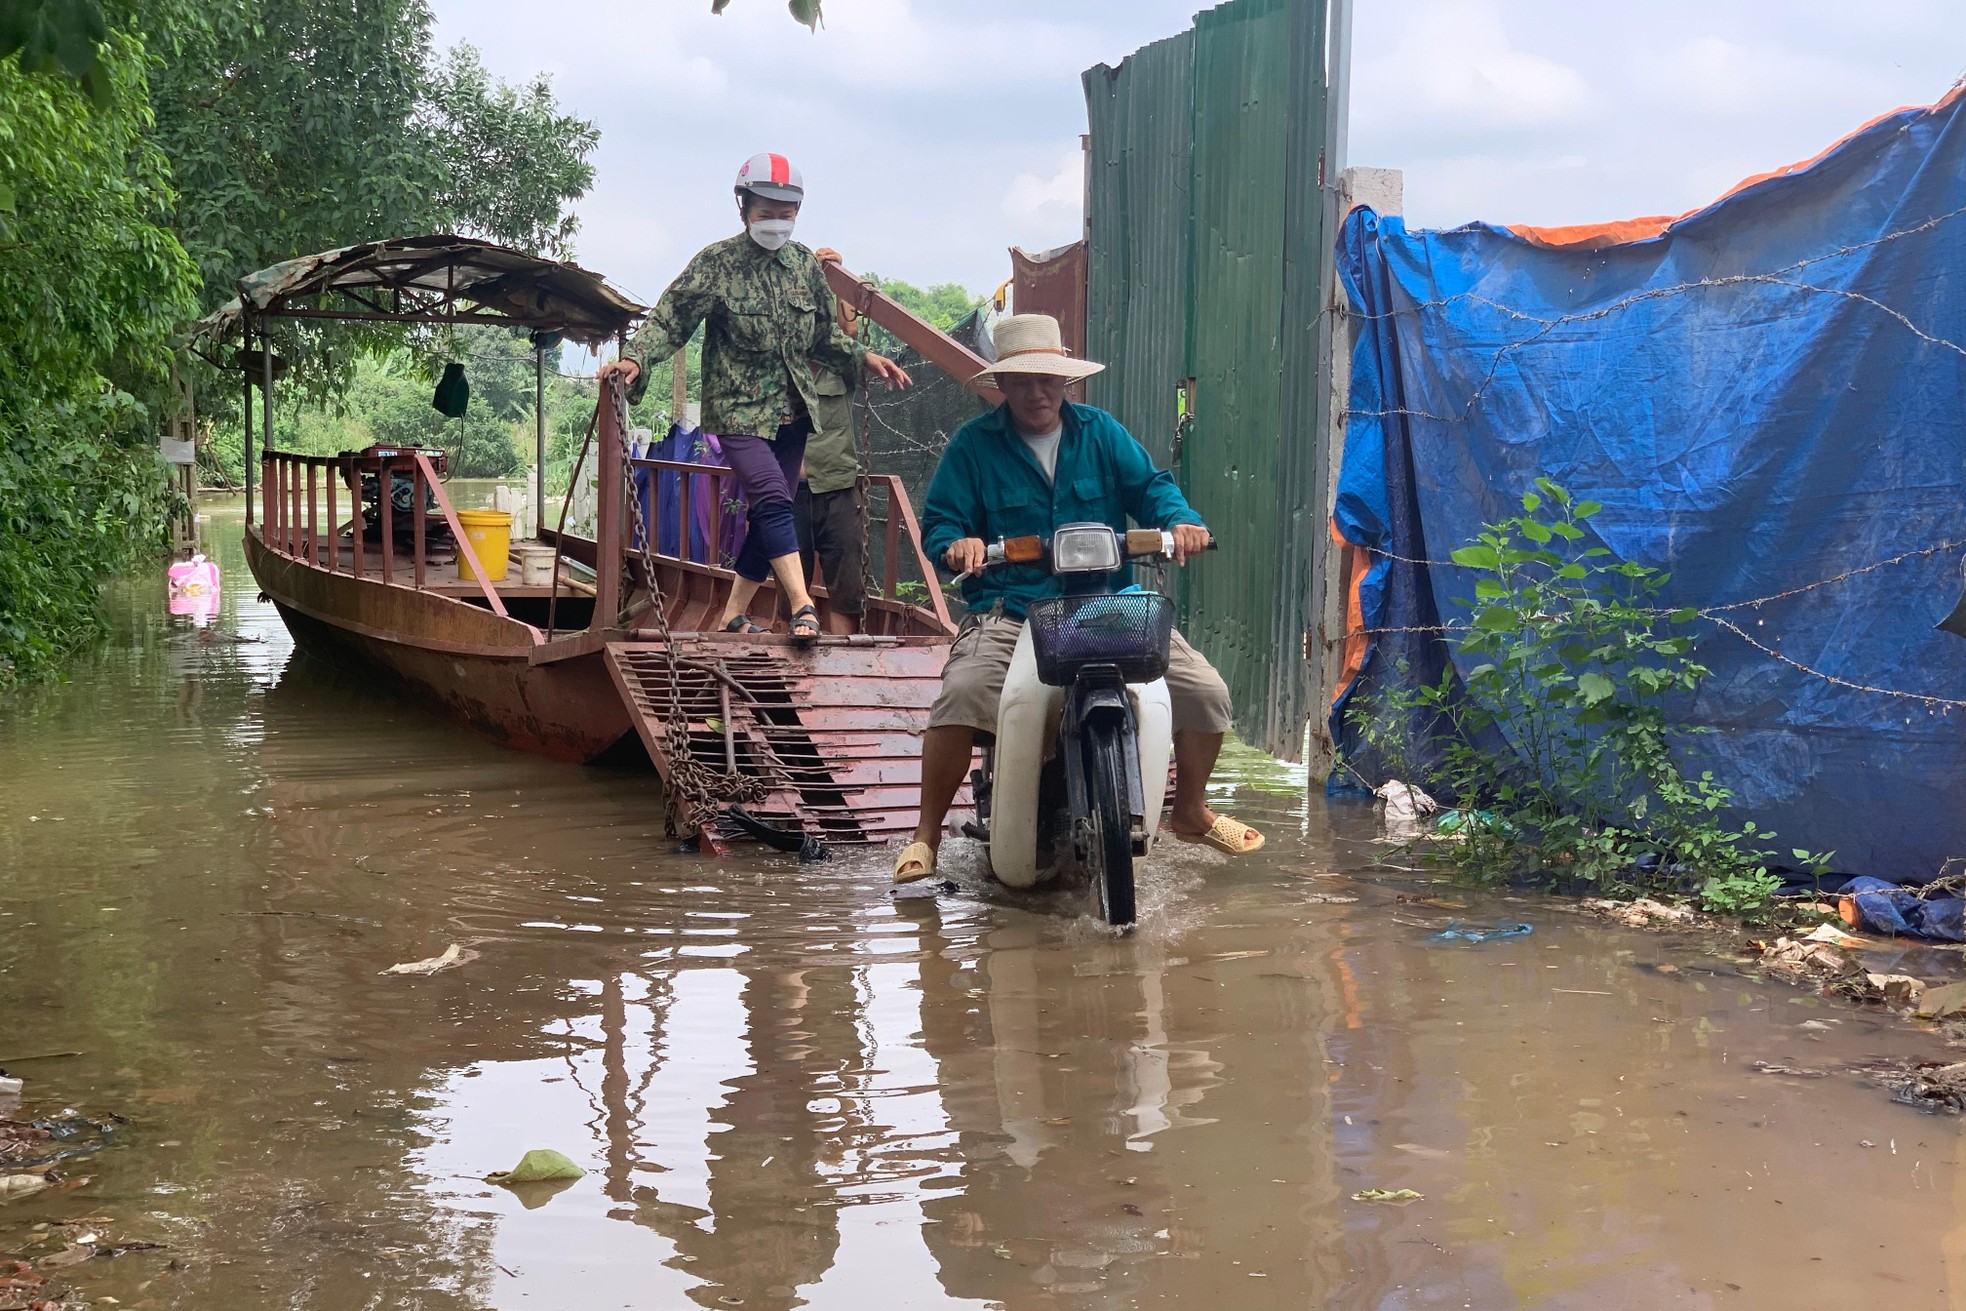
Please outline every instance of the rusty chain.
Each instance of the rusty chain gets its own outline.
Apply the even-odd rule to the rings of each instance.
[[[694,831],[709,832],[718,820],[720,804],[754,804],[768,795],[769,786],[763,778],[712,769],[696,759],[689,737],[688,717],[684,711],[680,675],[681,661],[676,649],[653,555],[653,533],[643,513],[641,498],[634,482],[632,455],[628,437],[625,390],[610,388],[622,458],[626,496],[632,508],[634,533],[643,566],[655,628],[662,649],[668,687],[668,705],[663,731],[670,748],[668,812],[671,824],[680,809]],[[692,525],[684,523],[680,530],[687,535]]]

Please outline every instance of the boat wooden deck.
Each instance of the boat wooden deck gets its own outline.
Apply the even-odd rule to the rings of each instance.
[[[774,828],[835,843],[882,843],[911,832],[918,820],[921,739],[955,630],[920,546],[918,527],[898,478],[872,477],[869,489],[884,492],[882,579],[872,590],[861,636],[828,636],[805,648],[784,636],[717,633],[732,574],[684,546],[676,553],[625,549],[621,507],[608,504],[597,541],[547,532],[545,545],[556,552],[557,586],[525,586],[513,567],[504,579],[490,580],[458,546],[459,524],[427,452],[389,450],[341,458],[262,453],[265,520],[248,527],[249,562],[296,632],[347,651],[398,676],[422,700],[510,745],[576,760],[615,760],[637,739],[667,788],[674,787],[680,760],[757,780],[767,795],[747,812]],[[430,511],[377,512],[383,539],[357,540],[340,514],[349,504],[337,494],[363,475],[410,480],[413,506],[430,497]],[[638,459],[634,465],[691,479],[728,479],[729,469]],[[714,852],[739,833],[726,822],[696,836]],[[671,731],[669,659],[676,660],[681,729]],[[765,587],[752,608],[761,619],[777,610],[776,589]],[[611,482],[621,474],[604,441],[602,466]],[[813,592],[823,613],[830,599],[820,585]],[[904,559],[917,577],[903,586]]]

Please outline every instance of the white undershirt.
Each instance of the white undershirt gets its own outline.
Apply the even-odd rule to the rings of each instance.
[[[1055,482],[1055,473],[1062,432],[1062,422],[1048,432],[1035,436],[1019,433],[1020,438],[1025,442],[1046,477],[1048,483]]]

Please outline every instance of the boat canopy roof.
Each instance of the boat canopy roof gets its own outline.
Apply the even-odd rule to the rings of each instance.
[[[482,323],[556,334],[591,348],[618,335],[646,311],[589,270],[469,237],[439,234],[368,242],[288,260],[240,278],[238,296],[199,321],[191,336],[221,342],[257,318],[311,318],[420,323]]]

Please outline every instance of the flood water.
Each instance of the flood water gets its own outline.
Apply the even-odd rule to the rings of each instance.
[[[965,892],[892,898],[881,852],[804,868],[779,856],[700,860],[665,840],[647,779],[510,755],[296,653],[239,562],[236,513],[209,506],[227,591],[212,641],[165,616],[161,578],[117,585],[115,639],[66,683],[0,707],[0,1062],[28,1080],[21,1117],[74,1109],[129,1117],[114,1146],[68,1166],[88,1184],[0,1205],[0,1257],[37,1238],[31,1225],[87,1216],[104,1241],[169,1245],[63,1271],[101,1306],[186,1308],[1053,1308],[1954,1307],[1966,1304],[1959,1124],[1892,1104],[1844,1067],[1873,1056],[1941,1054],[1933,1035],[1746,977],[1699,941],[1591,924],[1556,904],[1355,875],[1372,856],[1372,811],[1310,801],[1284,771],[1243,767],[1219,803],[1268,829],[1268,850],[1237,865],[1178,847],[1146,871],[1141,931],[1114,941],[1069,911],[979,895],[974,847],[944,848]],[[534,1147],[563,1151],[588,1172],[569,1187],[518,1192],[481,1181]],[[1428,946],[1427,933],[1448,919],[1532,921],[1533,935],[1474,948]],[[432,978],[380,973],[454,944],[478,957]],[[1352,1200],[1366,1189],[1417,1191],[1405,1206]],[[1754,1061],[1828,1071],[1821,1079],[1761,1074]],[[1394,901],[1400,894],[1463,901],[1466,909]]]

